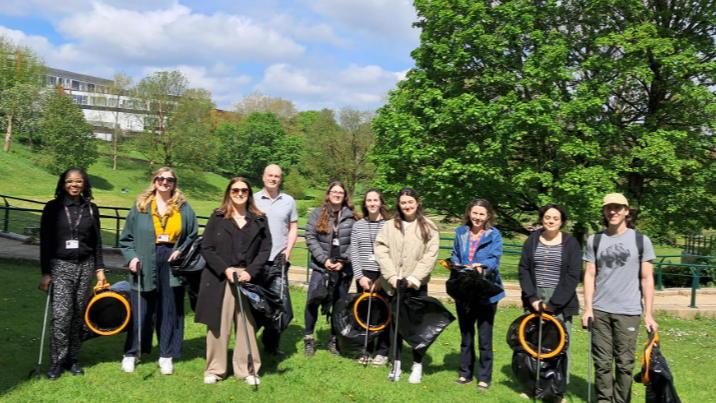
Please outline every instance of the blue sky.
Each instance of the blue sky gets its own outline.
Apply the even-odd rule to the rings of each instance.
[[[43,57],[47,66],[108,78],[118,71],[130,74],[137,81],[153,71],[179,69],[188,77],[193,87],[205,88],[212,92],[219,108],[228,109],[245,95],[255,91],[292,100],[299,110],[352,106],[361,109],[374,109],[383,104],[386,95],[413,65],[410,52],[419,45],[419,30],[411,27],[417,16],[411,0],[274,0],[252,1],[204,0],[1,0],[0,5],[0,33],[20,44],[31,46]]]

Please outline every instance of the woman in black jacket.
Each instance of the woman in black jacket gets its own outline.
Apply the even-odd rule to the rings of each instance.
[[[521,259],[519,265],[519,278],[522,291],[522,299],[525,310],[539,311],[540,304],[544,304],[545,310],[555,315],[564,322],[567,333],[571,336],[572,316],[579,314],[579,303],[576,290],[580,278],[582,266],[582,253],[580,245],[576,239],[568,234],[560,231],[567,219],[567,213],[560,205],[548,204],[539,209],[539,216],[544,228],[535,232],[529,236],[523,246]],[[561,402],[563,397],[559,395],[556,401]],[[567,353],[568,367],[570,354],[568,349]],[[569,380],[569,372],[567,372],[567,383]]]
[[[353,225],[360,217],[356,211],[344,185],[339,181],[334,181],[329,186],[325,194],[322,207],[313,211],[306,225],[305,236],[307,246],[311,254],[310,269],[314,270],[311,276],[308,293],[308,298],[304,316],[306,328],[304,342],[306,356],[313,356],[315,351],[315,340],[314,335],[315,325],[318,319],[318,312],[319,304],[310,303],[311,295],[314,291],[327,271],[339,272],[340,278],[332,300],[334,302],[347,293],[353,277],[350,261],[350,242]],[[335,355],[340,355],[333,325],[331,331],[332,336],[328,346],[329,351]]]
[[[253,360],[253,371],[249,371],[248,352],[241,314],[236,307],[237,290],[232,278],[236,274],[240,283],[252,281],[257,277],[264,264],[268,261],[272,244],[268,221],[264,214],[255,207],[251,186],[247,180],[239,177],[231,180],[225,192],[222,206],[213,213],[206,226],[201,246],[202,254],[207,264],[202,274],[196,310],[195,322],[206,324],[208,328],[207,341],[207,361],[204,377],[204,383],[212,384],[225,378],[227,374],[228,345],[231,337],[232,319],[235,324],[235,343],[232,363],[235,377],[244,380],[251,385],[258,385],[260,382],[258,377],[261,361],[256,341],[256,323],[249,307],[248,299],[242,294],[246,323]]]
[[[41,216],[41,245],[40,249],[42,277],[39,288],[46,293],[52,281],[52,310],[50,355],[52,363],[47,375],[50,380],[55,380],[67,369],[74,375],[84,375],[84,371],[77,360],[81,347],[84,315],[92,277],[96,276],[99,287],[106,283],[101,243],[99,213],[97,206],[92,201],[92,193],[88,175],[81,169],[69,169],[60,175],[55,194],[55,198],[47,203]]]

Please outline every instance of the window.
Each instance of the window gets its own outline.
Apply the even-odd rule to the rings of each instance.
[[[73,91],[81,91],[83,90],[83,86],[81,82],[76,80],[72,80],[71,83],[71,87]]]
[[[88,83],[87,86],[87,91],[90,92],[95,92],[95,84],[92,83]]]

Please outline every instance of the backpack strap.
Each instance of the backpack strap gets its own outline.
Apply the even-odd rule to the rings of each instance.
[[[603,236],[603,232],[600,232],[594,235],[593,244],[593,251],[595,259],[595,269],[598,268],[598,251],[602,236]]]
[[[642,263],[643,261],[644,240],[644,234],[637,231],[635,231],[636,241],[637,246],[638,248],[639,258],[639,262]]]

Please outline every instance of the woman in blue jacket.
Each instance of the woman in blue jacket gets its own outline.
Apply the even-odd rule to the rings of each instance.
[[[499,267],[502,254],[502,236],[494,226],[496,222],[493,210],[489,202],[483,199],[475,199],[467,205],[462,225],[456,231],[451,259],[456,264],[472,267],[499,287],[504,289],[499,271]],[[478,389],[488,390],[491,382],[493,366],[493,351],[492,340],[494,320],[498,301],[505,296],[504,291],[491,298],[483,305],[466,306],[461,302],[456,303],[459,325],[462,337],[459,376],[455,383],[468,385],[473,382],[475,363],[475,322],[477,326],[479,342]]]

